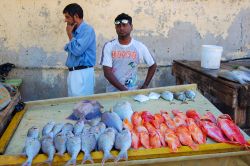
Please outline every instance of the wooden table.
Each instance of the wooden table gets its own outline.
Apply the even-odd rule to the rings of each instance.
[[[250,67],[250,60],[238,61],[234,61],[222,63],[219,70],[214,70],[201,68],[200,61],[185,61],[174,61],[172,69],[172,73],[176,78],[176,84],[195,83],[197,84],[198,88],[204,96],[208,98],[220,111],[224,113],[228,113],[240,127],[245,128],[250,128],[250,84],[244,84],[244,85],[224,79],[217,77],[217,74],[220,69],[232,69],[240,65],[246,67]]]
[[[18,88],[19,88],[22,82],[22,80],[20,79],[9,79],[5,81],[5,83],[10,85],[14,86],[16,90],[15,94],[12,94],[11,97],[11,102],[4,109],[0,111],[0,136],[2,135],[5,129],[9,123],[11,119],[13,116],[13,112],[15,108],[15,107],[21,99],[21,96]]]
[[[207,108],[217,117],[222,113],[197,91],[197,87],[194,83],[189,85],[184,85],[145,89],[141,90],[118,92],[98,94],[82,97],[69,97],[36,101],[26,102],[25,108],[21,111],[16,113],[2,137],[0,137],[0,165],[21,165],[27,158],[20,156],[24,144],[28,129],[32,126],[36,126],[41,130],[46,123],[50,121],[61,122],[65,123],[68,122],[73,124],[76,122],[64,119],[73,112],[72,111],[75,105],[82,100],[97,100],[102,104],[104,108],[103,110],[109,110],[116,102],[125,101],[130,102],[134,111],[140,111],[147,110],[153,113],[159,113],[160,110],[167,110],[171,115],[170,110],[177,109],[181,111],[186,111],[191,108],[198,110],[201,115],[205,115]],[[207,143],[199,146],[199,150],[194,151],[189,147],[185,146],[181,146],[176,153],[172,153],[168,147],[164,147],[152,149],[147,149],[141,148],[137,150],[133,149],[128,150],[128,161],[122,161],[118,163],[113,163],[113,160],[104,165],[166,165],[177,166],[181,165],[190,166],[219,166],[224,165],[231,166],[243,164],[250,165],[250,158],[249,151],[240,146],[223,143],[217,143],[208,138],[207,139]],[[187,90],[191,90],[195,91],[197,95],[194,101],[190,101],[184,104],[180,101],[174,100],[173,104],[161,98],[157,100],[151,100],[141,103],[134,101],[133,96],[139,94],[143,94],[147,95],[151,92],[161,93],[167,90],[174,92],[178,92]],[[64,156],[55,155],[53,162],[53,165],[64,165],[70,158],[69,154],[65,153]],[[34,159],[32,165],[49,165],[43,162],[47,160],[47,155],[43,154],[39,154]],[[95,162],[95,166],[99,165],[103,157],[103,153],[99,151],[94,151],[91,154]],[[77,158],[77,163],[81,162],[84,154],[81,152]],[[111,153],[115,156],[119,155],[117,150],[112,150]],[[250,137],[243,133],[243,134],[250,144]]]

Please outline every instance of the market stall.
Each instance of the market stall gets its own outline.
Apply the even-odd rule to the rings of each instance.
[[[177,109],[184,112],[189,109],[194,109],[201,114],[205,114],[209,109],[216,117],[222,113],[215,107],[204,97],[197,90],[197,86],[193,84],[188,85],[174,86],[124,92],[120,92],[101,94],[97,94],[92,96],[72,98],[64,98],[27,102],[24,110],[16,114],[3,135],[0,140],[0,165],[19,165],[26,161],[26,157],[20,156],[23,148],[28,129],[35,125],[41,130],[46,123],[50,121],[75,123],[72,120],[66,119],[72,112],[74,105],[80,101],[85,99],[98,101],[104,106],[103,111],[109,111],[117,101],[126,101],[130,102],[134,111],[149,111],[156,114],[162,110],[170,111],[169,110]],[[148,149],[140,148],[137,150],[131,148],[128,152],[128,161],[124,161],[118,162],[124,165],[143,165],[147,164],[152,165],[162,165],[168,163],[168,165],[181,165],[185,162],[185,165],[246,165],[250,163],[250,152],[241,146],[224,143],[217,143],[208,138],[206,143],[202,145],[199,145],[199,149],[195,151],[186,146],[181,146],[176,153],[171,152],[169,148],[165,147],[153,149]],[[151,92],[161,93],[166,90],[173,92],[178,92],[188,90],[193,90],[196,94],[194,101],[188,100],[184,103],[180,101],[176,100],[169,102],[161,98],[157,100],[151,100],[140,103],[132,98],[138,94],[143,94],[147,95]],[[53,165],[58,165],[65,164],[71,157],[66,153],[63,157],[55,156],[53,161]],[[40,165],[42,164],[47,165],[43,162],[48,158],[45,154],[40,154],[33,159],[33,164]],[[104,153],[97,151],[91,153],[95,163],[99,163],[102,159]],[[83,157],[82,151],[77,158],[77,162],[80,163]],[[118,151],[112,150],[112,155],[117,156]],[[249,136],[244,133],[243,132],[245,139],[250,140]],[[109,160],[107,164],[114,164],[112,160]]]

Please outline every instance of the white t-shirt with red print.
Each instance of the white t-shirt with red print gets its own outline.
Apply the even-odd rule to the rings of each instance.
[[[113,73],[120,83],[127,87],[130,90],[139,88],[138,87],[138,81],[137,74],[138,66],[140,63],[144,63],[148,65],[149,67],[153,65],[155,62],[154,58],[152,56],[145,45],[137,40],[133,39],[131,41],[128,45],[121,45],[118,40],[119,39],[114,39],[114,40],[107,42],[104,46],[102,52],[101,60],[100,65],[111,67]],[[108,82],[106,89],[107,92],[111,92],[118,91],[115,87]]]

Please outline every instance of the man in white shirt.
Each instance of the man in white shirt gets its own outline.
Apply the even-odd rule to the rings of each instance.
[[[108,80],[109,84],[106,88],[106,92],[123,91],[137,89],[142,89],[147,88],[155,72],[157,66],[154,59],[144,44],[134,39],[130,35],[131,31],[133,30],[132,19],[128,14],[122,13],[116,17],[114,22],[116,31],[118,36],[118,39],[111,40],[104,45],[100,64],[103,65],[104,76]],[[137,75],[138,65],[141,63],[145,63],[149,66],[146,78],[142,85],[138,85],[138,80]]]

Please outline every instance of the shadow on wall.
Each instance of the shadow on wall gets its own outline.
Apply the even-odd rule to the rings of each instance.
[[[28,101],[48,99],[54,98],[67,97],[67,75],[68,71],[65,69],[26,69],[14,68],[10,73],[8,78],[22,78],[23,82],[20,88],[23,101]],[[171,73],[171,67],[158,67],[149,87],[157,87],[175,85],[175,80]],[[96,68],[95,71],[96,82],[95,89],[95,93],[105,93],[105,89],[106,81],[104,77],[102,69]],[[147,71],[147,68],[139,68],[139,79],[145,79]]]

